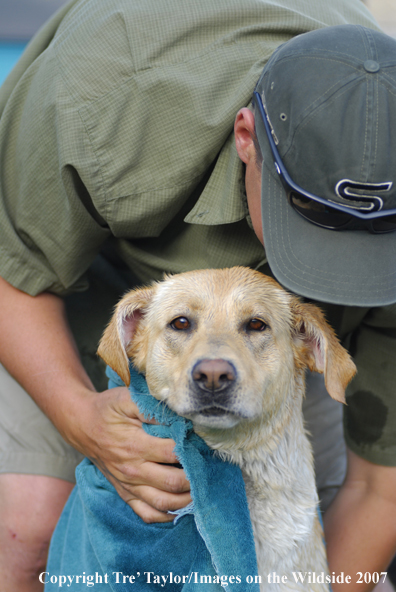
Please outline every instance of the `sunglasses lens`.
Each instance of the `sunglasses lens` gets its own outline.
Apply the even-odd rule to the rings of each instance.
[[[386,217],[376,219],[372,221],[372,228],[375,233],[384,233],[394,231],[396,230],[396,215],[392,215],[390,216],[384,216]]]
[[[336,210],[330,206],[319,203],[301,194],[291,192],[289,196],[290,202],[293,208],[303,217],[309,221],[324,228],[339,229],[350,223],[352,219],[352,215]]]

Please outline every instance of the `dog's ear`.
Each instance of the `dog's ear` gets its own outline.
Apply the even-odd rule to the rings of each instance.
[[[340,344],[333,330],[326,321],[323,314],[318,307],[310,304],[302,303],[295,298],[292,305],[293,321],[293,337],[297,347],[297,355],[302,363],[311,370],[324,374],[326,389],[333,399],[345,403],[345,388],[356,373],[356,367],[348,353]]]
[[[125,295],[117,305],[109,324],[105,330],[100,342],[97,353],[120,377],[128,387],[130,383],[129,362],[127,353],[129,345],[133,339],[139,324],[145,313],[153,295],[153,288],[145,288],[132,291]]]

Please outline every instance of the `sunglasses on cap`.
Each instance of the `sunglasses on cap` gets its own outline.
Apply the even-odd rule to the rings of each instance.
[[[367,206],[346,206],[314,195],[297,185],[290,177],[282,161],[276,146],[272,133],[268,116],[259,93],[255,91],[253,95],[253,104],[257,107],[264,125],[266,133],[274,159],[274,165],[286,192],[289,203],[298,214],[310,222],[323,228],[334,230],[357,230],[366,229],[372,233],[377,234],[391,232],[396,230],[396,209],[389,209],[385,211],[378,211],[378,205],[383,201],[374,195]],[[377,190],[389,190],[391,184],[387,183],[377,187]]]

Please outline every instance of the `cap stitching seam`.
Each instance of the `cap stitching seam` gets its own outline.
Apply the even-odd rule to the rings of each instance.
[[[365,156],[367,147],[368,125],[369,110],[368,106],[369,84],[367,78],[366,79],[366,122],[365,129],[364,146],[362,155],[361,170],[360,176],[363,178],[364,166]]]
[[[375,86],[376,96],[376,125],[375,142],[374,161],[376,164],[376,162],[378,151],[379,128],[379,82],[378,78],[377,78]]]
[[[391,88],[388,87],[388,92],[392,94],[394,96],[396,96],[396,92]],[[395,82],[392,79],[384,75],[382,76],[388,80],[386,81]]]
[[[308,125],[312,118],[326,108],[328,108],[329,104],[334,101],[334,95],[327,100],[327,101],[323,103],[315,109],[301,121],[301,123],[297,125],[295,129],[292,137],[290,141],[290,146],[284,154],[283,159],[287,158],[286,157],[293,148],[295,137],[297,133],[304,129],[305,126]],[[345,86],[344,89],[337,97],[338,97],[345,93],[348,90]]]
[[[368,37],[362,33],[366,32],[365,31],[358,27],[358,29],[357,29],[360,35],[364,46],[366,50],[366,56],[367,58],[371,57],[371,52],[369,51],[370,47],[370,43],[368,41]]]
[[[316,103],[318,102],[335,87],[338,85],[339,85],[339,81],[337,81],[317,98],[314,102]],[[309,105],[306,107],[302,113],[302,117],[312,106],[312,102],[311,105]],[[348,82],[347,82],[345,86],[350,84],[352,81],[352,80]]]

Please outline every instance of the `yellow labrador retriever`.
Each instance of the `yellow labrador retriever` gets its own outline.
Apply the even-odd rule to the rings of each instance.
[[[259,574],[287,575],[287,584],[270,585],[265,577],[260,589],[328,591],[328,583],[297,583],[291,572],[328,573],[321,528],[316,513],[317,500],[311,448],[304,430],[301,408],[304,391],[304,374],[306,369],[324,373],[327,390],[334,399],[343,402],[345,386],[355,373],[355,367],[348,354],[341,346],[318,308],[301,302],[281,288],[274,280],[246,268],[237,267],[232,269],[195,271],[169,277],[151,287],[131,291],[121,300],[99,346],[99,355],[129,384],[128,359],[132,359],[138,370],[145,374],[151,394],[180,415],[192,420],[196,432],[224,458],[240,466],[244,479],[256,546]]]

